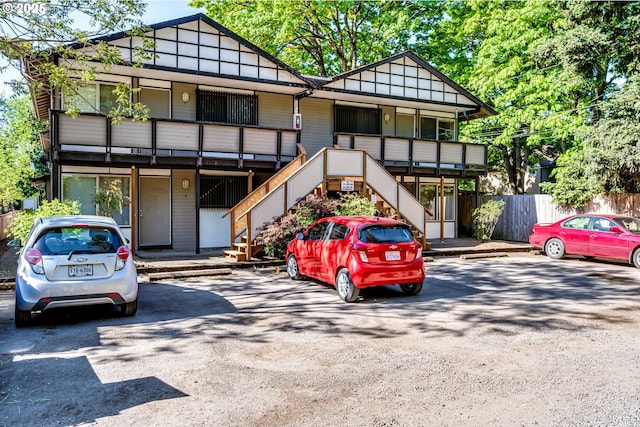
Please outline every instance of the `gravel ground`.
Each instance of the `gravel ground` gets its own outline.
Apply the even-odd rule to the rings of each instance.
[[[132,319],[118,319],[107,313],[67,313],[41,318],[35,326],[20,331],[12,328],[10,295],[2,295],[0,331],[0,425],[122,425],[317,426],[640,425],[640,285],[640,273],[628,266],[573,260],[553,262],[542,256],[517,255],[505,258],[465,261],[444,258],[429,264],[425,290],[417,297],[406,297],[393,287],[369,290],[357,304],[341,303],[334,290],[312,281],[291,282],[284,274],[271,271],[235,271],[231,277],[142,284],[138,316]]]

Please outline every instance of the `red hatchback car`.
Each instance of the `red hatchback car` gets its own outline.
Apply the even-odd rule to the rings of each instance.
[[[553,224],[535,224],[529,239],[530,244],[535,247],[543,249],[550,258],[557,259],[561,258],[566,254],[581,255],[591,257],[601,257],[624,260],[640,268],[640,219],[630,217],[611,215],[577,215],[566,218]]]
[[[357,300],[360,288],[398,284],[406,295],[417,295],[421,290],[425,276],[422,247],[415,239],[408,225],[392,219],[375,217],[349,216],[322,218],[313,224],[303,233],[299,233],[288,246],[286,254],[287,272],[292,279],[296,280],[306,276],[334,285],[341,299],[347,302],[353,302]]]

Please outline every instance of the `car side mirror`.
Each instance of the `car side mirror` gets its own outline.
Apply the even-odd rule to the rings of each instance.
[[[616,226],[612,227],[610,227],[610,232],[619,233],[617,234],[623,233],[622,229]]]
[[[20,239],[15,239],[8,242],[8,246],[12,248],[19,248],[22,246],[21,243]]]
[[[305,236],[304,237],[304,233],[299,233],[296,235],[296,239],[300,240],[304,240]]]

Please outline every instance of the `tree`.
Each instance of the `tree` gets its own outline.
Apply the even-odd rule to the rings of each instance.
[[[0,54],[7,62],[6,67],[13,66],[19,70],[33,94],[60,89],[64,96],[78,96],[78,85],[94,80],[97,69],[94,61],[99,61],[107,70],[115,64],[123,62],[119,50],[103,41],[89,40],[125,29],[128,35],[143,35],[144,29],[137,20],[146,6],[139,0],[53,0],[40,2],[5,2],[0,9]],[[147,110],[142,104],[130,102],[133,90],[125,84],[119,84],[114,91],[118,100],[108,114],[116,120],[129,116],[142,119],[146,117]],[[143,37],[143,45],[137,49],[133,65],[140,66],[143,58],[149,58],[153,51],[152,41]],[[80,110],[72,107],[69,112],[76,115]],[[82,23],[88,26],[89,30],[81,29]],[[13,82],[16,86],[22,82]]]
[[[554,158],[574,145],[576,131],[587,123],[581,111],[572,107],[570,94],[574,88],[561,79],[558,65],[542,54],[542,46],[554,37],[553,23],[561,17],[561,12],[552,2],[520,1],[488,2],[484,1],[452,2],[446,12],[450,19],[443,20],[434,31],[430,44],[424,48],[425,52],[433,51],[440,62],[439,66],[455,80],[466,86],[482,99],[488,99],[499,115],[466,123],[461,126],[461,140],[473,140],[489,145],[490,164],[504,168],[512,193],[523,193],[527,169],[545,158]],[[437,48],[431,46],[438,43],[448,46]]]
[[[207,15],[303,73],[328,77],[342,73],[379,60],[392,54],[410,48],[418,35],[426,31],[440,16],[441,3],[435,2],[397,1],[365,1],[347,0],[343,1],[233,0],[191,0],[190,7],[205,8]]]
[[[634,74],[620,89],[601,104],[601,117],[596,126],[591,129],[582,150],[568,153],[560,158],[553,174],[556,183],[543,183],[541,187],[552,195],[554,202],[561,204],[568,204],[578,207],[586,205],[597,194],[634,193],[640,192],[640,74]]]
[[[46,170],[39,160],[44,154],[39,139],[39,132],[45,128],[42,122],[35,119],[29,97],[16,95],[7,100],[0,97],[0,206],[9,206],[33,195],[36,191],[31,184],[31,178],[44,174]]]

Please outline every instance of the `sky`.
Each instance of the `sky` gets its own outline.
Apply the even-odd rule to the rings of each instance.
[[[147,6],[142,19],[144,23],[149,25],[196,14],[204,10],[188,7],[189,0],[146,0]],[[0,93],[6,97],[11,94],[11,88],[4,83],[21,78],[18,71],[11,67],[0,74]]]

